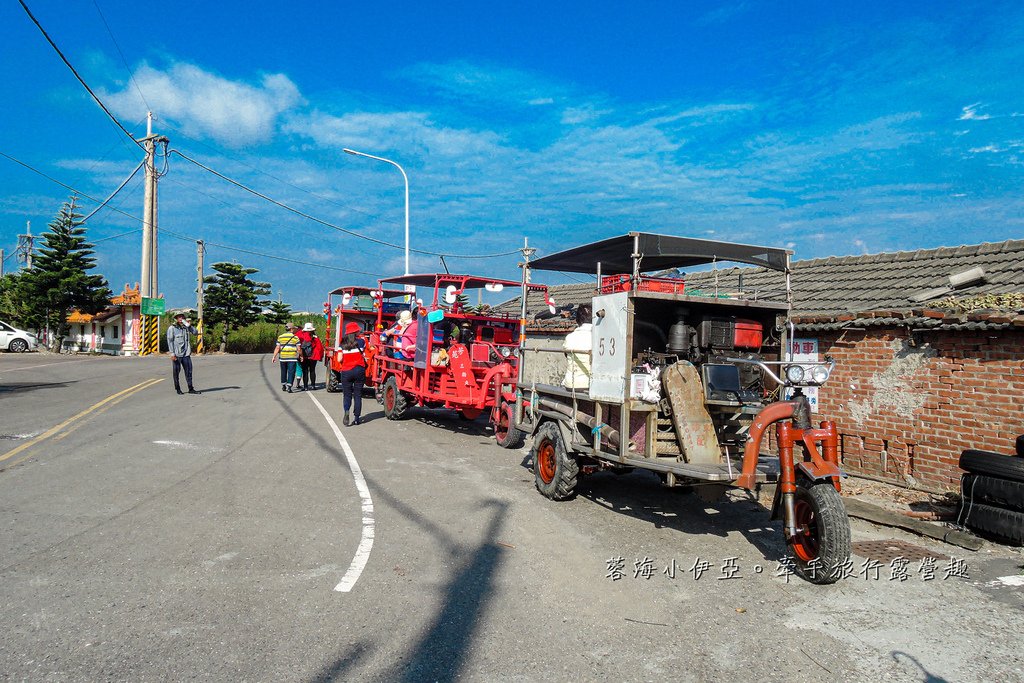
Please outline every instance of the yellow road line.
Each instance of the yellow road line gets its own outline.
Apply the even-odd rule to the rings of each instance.
[[[130,392],[143,389],[162,381],[164,379],[151,379],[116,393],[93,405],[27,442],[0,456],[0,462],[7,460],[57,433],[62,429],[116,399]]]
[[[158,380],[142,386],[138,386],[129,390],[128,392],[118,397],[107,404],[97,408],[92,415],[93,417],[101,415],[114,406],[162,380]],[[53,441],[57,442],[66,438],[83,425],[85,421],[81,421],[70,426],[62,432],[53,437]]]

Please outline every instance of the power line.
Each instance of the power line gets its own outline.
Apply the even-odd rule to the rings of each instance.
[[[342,227],[301,211],[257,191],[189,157],[178,150],[173,149],[167,154],[175,154],[214,175],[239,188],[288,211],[307,219],[357,238],[385,246],[398,249],[405,249],[404,245],[400,245],[375,238]],[[484,255],[452,254],[410,248],[411,252],[428,255],[467,259],[486,259],[520,254],[519,250]]]
[[[114,235],[93,240],[91,241],[94,245],[100,242],[115,239],[126,236],[136,234],[141,231],[141,228],[136,229]]]
[[[145,105],[147,110],[152,110],[133,74],[121,49],[107,21],[96,0],[92,0],[94,5],[121,59],[131,80]]]
[[[77,71],[39,22],[26,4],[24,0],[18,0],[26,13],[61,59],[82,85],[87,90],[94,100],[121,131],[134,143],[141,148],[142,146],[103,103]]]
[[[86,216],[82,220],[83,223],[87,221],[104,207],[109,202],[130,182],[145,163],[143,159],[136,167],[126,179],[98,206]]]
[[[259,252],[252,250],[207,241],[203,240],[205,247],[211,247],[224,249],[271,259],[278,260],[308,266],[349,273],[379,277],[379,273],[374,273],[305,261]],[[180,240],[192,242],[198,241],[197,239],[176,233],[165,229],[161,229],[161,234],[165,234]]]
[[[0,156],[16,163],[33,172],[54,183],[63,187],[80,196],[93,202],[100,203],[99,200],[77,189],[50,176],[20,160],[1,151]],[[137,217],[114,207],[109,207],[113,210],[137,221]]]

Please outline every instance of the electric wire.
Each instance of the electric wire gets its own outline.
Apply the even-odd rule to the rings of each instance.
[[[88,221],[91,218],[112,200],[135,176],[145,163],[145,159],[135,167],[135,168],[127,178],[100,204],[95,209],[82,219],[83,223]]]
[[[141,228],[137,228],[129,231],[97,239],[92,240],[92,244],[96,245],[95,244],[109,240],[111,240],[130,235],[136,234],[141,232]]]
[[[98,4],[97,0],[93,0],[93,4],[113,43],[128,73],[130,79],[134,85],[148,111],[151,109],[140,87],[135,78],[119,45],[103,13]]]
[[[306,266],[375,277],[379,277],[379,273],[374,273],[305,261],[256,251],[209,241],[202,240],[205,248],[217,248],[244,253],[264,258],[278,260]],[[165,229],[159,229],[161,233],[180,240],[196,243],[197,239]]]
[[[377,214],[344,204],[300,186],[266,171],[239,158],[235,157],[233,161],[261,175],[265,176],[299,191],[303,192],[323,202],[331,204],[345,210],[357,213],[380,220],[385,223],[396,225],[401,225],[399,221],[384,220]],[[194,143],[199,145],[216,154],[221,154],[219,150],[208,144],[190,137],[179,128],[165,121],[163,123],[178,135],[187,139]]]
[[[257,191],[207,166],[175,149],[171,149],[167,154],[175,154],[208,172],[243,190],[290,212],[317,223],[357,238],[384,246],[399,249],[405,249],[404,245],[389,242],[347,229],[296,209]],[[491,254],[478,255],[460,254],[453,254],[410,248],[410,252],[434,256],[444,256],[450,258],[475,259],[487,259],[519,254],[520,250]]]
[[[24,0],[19,0],[19,2],[26,13],[61,59],[70,70],[76,78],[115,125],[134,143],[141,148],[142,144],[137,140],[133,136],[105,105],[81,76],[35,17],[27,5]]]
[[[71,191],[76,195],[97,203],[101,201],[75,188],[52,177],[12,156],[0,151],[0,156],[20,165],[46,179]],[[116,211],[136,221],[137,217],[114,207],[110,207],[111,210]]]

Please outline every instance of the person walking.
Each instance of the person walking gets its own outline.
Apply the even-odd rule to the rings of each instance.
[[[342,352],[341,365],[341,384],[343,392],[343,424],[346,426],[350,425],[350,407],[355,417],[351,424],[360,425],[362,391],[366,375],[366,360],[356,336],[351,334],[345,337],[341,347]]]
[[[184,393],[181,389],[179,381],[180,371],[184,369],[188,393],[197,395],[201,393],[193,388],[193,368],[191,356],[191,350],[190,335],[199,335],[198,330],[192,326],[185,313],[181,312],[175,315],[175,323],[168,328],[166,335],[168,350],[171,355],[173,367],[173,379],[176,393],[180,395]]]
[[[288,321],[285,325],[285,332],[279,335],[272,359],[272,363],[280,360],[282,390],[291,393],[298,359],[300,341],[295,332],[295,326]]]
[[[316,366],[324,358],[324,349],[322,341],[317,336],[313,322],[306,322],[301,331],[296,333],[300,341],[299,349],[303,389],[307,390],[316,388]]]

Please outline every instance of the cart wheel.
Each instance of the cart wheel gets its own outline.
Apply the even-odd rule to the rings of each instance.
[[[339,379],[336,373],[333,369],[329,368],[328,367],[326,385],[326,391],[330,393],[337,393],[339,390]]]
[[[497,445],[503,448],[510,449],[517,449],[522,447],[525,442],[525,432],[519,429],[514,426],[514,414],[512,404],[503,401],[498,412],[498,419],[494,426],[494,432]]]
[[[385,416],[390,420],[398,420],[403,417],[407,409],[408,405],[406,397],[403,392],[399,390],[395,377],[393,375],[388,377],[384,384],[383,391],[384,403],[383,401]]]
[[[812,483],[802,482],[797,485],[794,502],[795,520],[797,535],[788,541],[793,557],[796,573],[809,582],[822,585],[836,582],[841,576],[840,567],[849,560],[851,549],[851,534],[849,520],[843,502],[830,481]]]
[[[575,495],[579,474],[579,467],[576,459],[567,453],[558,425],[552,421],[547,421],[541,425],[534,439],[531,451],[535,475],[535,483],[538,490],[546,497],[552,500],[565,500]]]

